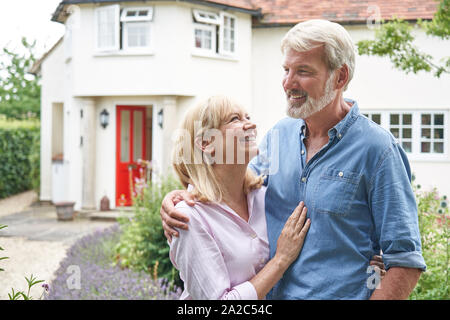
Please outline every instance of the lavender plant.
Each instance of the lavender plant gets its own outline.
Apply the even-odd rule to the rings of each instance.
[[[167,279],[154,277],[147,273],[133,270],[127,268],[123,269],[114,263],[114,246],[119,240],[121,231],[119,225],[117,224],[112,227],[81,238],[68,250],[66,258],[61,263],[51,284],[51,289],[46,300],[117,300],[121,299],[132,300],[145,300],[149,299],[162,300],[178,299],[181,293],[179,288],[169,288]],[[79,286],[73,284],[74,276],[78,276]],[[69,272],[73,268],[80,270],[79,274]]]

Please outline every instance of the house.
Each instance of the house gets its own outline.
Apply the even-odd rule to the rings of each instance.
[[[247,106],[259,128],[260,137],[279,119],[285,117],[285,99],[281,84],[282,75],[280,41],[289,28],[298,22],[314,18],[328,19],[342,24],[356,41],[373,37],[376,18],[390,19],[395,16],[411,21],[432,18],[438,4],[435,0],[331,1],[242,0],[116,1],[106,0],[63,0],[56,9],[51,20],[66,24],[65,36],[33,66],[33,72],[42,74],[41,129],[41,201],[75,201],[75,209],[99,209],[102,197],[108,196],[112,208],[130,204],[130,171],[136,175],[138,158],[150,160],[164,173],[170,166],[171,138],[185,110],[198,100],[213,94],[225,94],[234,97]],[[355,76],[344,96],[357,100],[364,114],[393,133],[407,152],[417,181],[425,188],[436,186],[442,192],[450,195],[449,76],[444,74],[439,80],[428,74],[408,75],[393,69],[390,62],[384,58],[357,56]],[[450,51],[450,42],[428,37],[418,28],[415,33],[419,47],[439,59]]]

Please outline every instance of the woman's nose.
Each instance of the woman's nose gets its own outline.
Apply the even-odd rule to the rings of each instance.
[[[256,129],[256,124],[252,122],[249,120],[247,120],[243,127],[244,129],[245,130]]]

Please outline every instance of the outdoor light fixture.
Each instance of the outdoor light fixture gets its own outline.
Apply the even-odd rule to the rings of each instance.
[[[158,112],[157,117],[157,122],[160,128],[162,129],[163,127],[163,109],[162,109]]]
[[[109,112],[105,109],[104,108],[100,114],[100,123],[101,125],[104,129],[108,126],[109,122]]]

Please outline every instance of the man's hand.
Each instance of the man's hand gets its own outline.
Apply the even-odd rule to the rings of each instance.
[[[384,277],[386,273],[385,266],[383,262],[382,256],[378,255],[374,255],[372,258],[372,259],[369,264],[370,265],[374,266],[374,269],[380,276],[381,281]]]
[[[167,194],[164,198],[162,202],[162,206],[160,210],[160,214],[162,221],[162,225],[164,230],[164,234],[170,244],[173,236],[179,237],[178,232],[172,228],[188,229],[187,223],[189,220],[187,216],[181,213],[175,209],[175,205],[181,201],[184,200],[188,205],[193,206],[195,203],[195,198],[188,192],[184,190],[174,190]]]

